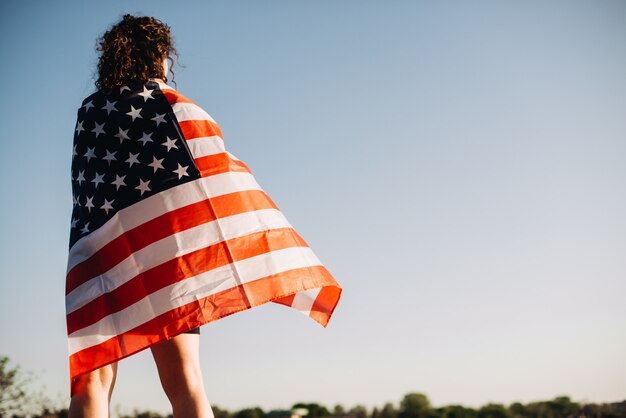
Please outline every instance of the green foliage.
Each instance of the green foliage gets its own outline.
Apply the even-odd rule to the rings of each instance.
[[[528,417],[529,412],[528,411],[526,406],[518,402],[514,402],[516,403],[511,404],[509,408],[514,418],[521,418]]]
[[[432,416],[432,410],[430,402],[424,393],[407,393],[400,402],[400,409],[398,414],[398,418],[428,418]]]
[[[338,416],[346,414],[345,408],[340,404],[338,404],[334,406],[333,413],[334,416]]]
[[[392,403],[388,402],[382,407],[382,408],[379,413],[379,418],[398,418],[398,412],[397,410]]]
[[[569,397],[565,396],[560,396],[551,401],[534,402],[524,405],[518,402],[511,405],[509,408],[514,418],[556,418],[577,417],[583,413],[581,405],[571,401]]]
[[[234,414],[234,418],[264,418],[265,414],[263,410],[258,407],[254,407],[256,408],[249,408],[243,409],[239,411]]]
[[[0,418],[7,418],[24,412],[22,406],[25,402],[27,395],[25,388],[26,383],[21,374],[19,366],[9,367],[9,358],[3,355],[0,359]]]
[[[51,410],[45,407],[41,414],[37,415],[34,415],[33,418],[68,418],[69,414],[69,413],[68,409],[65,409]]]
[[[361,405],[356,405],[348,411],[349,414],[357,418],[367,418],[368,416],[367,410],[365,406]]]
[[[504,406],[500,404],[488,404],[478,409],[478,418],[513,418],[511,413],[509,409]]]
[[[440,418],[477,418],[477,411],[471,408],[467,408],[463,406],[459,405],[450,405],[439,409],[438,411]]]
[[[306,408],[309,412],[306,418],[326,417],[331,415],[327,408],[323,406],[318,403],[297,403],[292,406],[292,409],[301,408]]]
[[[580,412],[581,408],[579,404],[571,401],[569,397],[565,396],[560,396],[551,401],[547,402],[548,408],[550,411],[552,416],[557,417],[572,417],[577,416]]]
[[[142,411],[134,410],[133,414],[131,415],[121,415],[120,418],[164,418],[163,416],[158,413],[151,411]]]
[[[215,405],[211,405],[214,416],[214,418],[232,418],[232,414],[227,410],[226,409],[222,409]]]

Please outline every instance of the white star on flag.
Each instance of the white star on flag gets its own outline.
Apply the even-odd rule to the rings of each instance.
[[[92,200],[93,200],[93,196],[91,197],[86,196],[86,202],[84,206],[90,211],[94,206]]]
[[[105,134],[105,132],[103,128],[105,124],[106,123],[99,124],[96,122],[95,121],[95,126],[93,130],[90,132],[94,132],[96,137],[96,138],[101,134]]]
[[[103,178],[105,174],[100,174],[96,172],[94,179],[90,182],[93,182],[94,183],[94,187],[97,188],[97,187],[100,183],[104,183],[104,182]]]
[[[116,179],[111,184],[115,185],[116,186],[116,190],[119,190],[119,187],[124,186],[126,186],[126,184],[124,181],[126,175],[122,176],[120,176],[116,174]]]
[[[176,142],[175,139],[172,139],[168,137],[170,136],[166,136],[167,139],[166,140],[162,145],[167,147],[167,150],[168,152],[173,148],[179,149],[175,143]]]
[[[133,123],[135,119],[138,118],[143,118],[140,114],[141,108],[139,108],[135,109],[134,106],[131,105],[131,111],[127,112],[126,114],[132,117],[132,119]]]
[[[151,139],[152,133],[150,133],[144,132],[142,136],[138,141],[143,142],[141,143],[145,146],[147,142],[153,142],[152,137]]]
[[[83,121],[79,121],[81,122],[77,122],[76,132],[79,136],[80,134],[80,132],[86,130],[83,127]]]
[[[88,147],[88,148],[85,154],[84,155],[87,159],[89,162],[91,158],[96,158],[95,151],[95,147]]]
[[[84,171],[79,171],[78,175],[76,179],[76,181],[80,184],[78,185],[82,185],[82,181],[86,181],[86,180],[84,176]]]
[[[160,169],[164,169],[162,162],[164,159],[165,158],[159,159],[157,159],[157,158],[153,156],[153,162],[147,165],[153,168],[155,173],[160,167]]]
[[[129,167],[133,167],[131,166],[135,163],[140,163],[138,159],[139,152],[135,154],[129,153],[129,157],[125,162],[129,163]]]
[[[117,101],[109,102],[109,100],[106,100],[106,105],[101,108],[102,109],[107,111],[107,115],[110,114],[111,111],[117,111],[117,109],[115,107],[115,103],[117,103]]]
[[[120,142],[120,145],[123,141],[124,140],[128,140],[130,139],[128,135],[128,133],[129,129],[124,130],[119,127],[118,128],[119,131],[118,134],[113,135],[118,138],[119,138]]]
[[[163,114],[155,114],[157,115],[153,118],[150,119],[154,121],[155,121],[158,127],[160,123],[165,123],[164,117],[165,119],[166,114],[165,113]]]
[[[143,90],[143,92],[142,93],[138,93],[138,95],[142,96],[144,99],[144,103],[149,99],[154,99],[154,97],[152,95],[153,89],[151,90],[147,89],[144,85]]]
[[[184,167],[179,164],[178,163],[178,167],[175,171],[174,169],[173,172],[178,174],[180,180],[183,176],[188,176],[187,171],[188,166],[184,166]]]
[[[115,158],[116,151],[112,152],[106,150],[106,157],[105,155],[102,159],[108,162],[109,166],[111,163],[111,162],[117,160],[116,156]]]
[[[144,181],[140,179],[139,182],[140,182],[138,186],[135,187],[135,189],[140,190],[141,194],[142,196],[144,192],[149,191],[150,191],[150,187],[149,189],[148,185],[150,181],[151,180]]]
[[[108,216],[108,211],[112,209],[113,209],[112,204],[114,201],[115,200],[111,200],[110,202],[106,199],[104,199],[104,204],[99,208],[105,210]]]

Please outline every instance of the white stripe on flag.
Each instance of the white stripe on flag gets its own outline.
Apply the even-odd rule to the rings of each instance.
[[[293,228],[280,211],[275,209],[264,209],[256,211],[245,212],[202,224],[166,237],[147,246],[131,254],[124,260],[105,272],[92,278],[74,289],[66,297],[66,312],[71,313],[98,297],[117,288],[141,273],[172,259],[229,239],[245,236],[260,231],[281,228]]]
[[[190,149],[192,155],[194,159],[216,154],[225,153],[224,142],[219,136],[212,136],[210,137],[199,137],[188,140],[187,143]]]
[[[175,115],[178,122],[193,120],[208,120],[214,123],[216,123],[214,119],[204,110],[201,107],[194,103],[184,102],[175,102],[172,106]]]
[[[77,330],[69,336],[70,356],[81,350],[101,343],[111,338],[128,331],[166,312],[218,292],[274,274],[293,269],[316,266],[322,264],[309,247],[293,247],[266,253],[214,269],[183,281],[172,284],[151,294],[134,304],[118,312],[114,313],[87,327]]]
[[[300,311],[306,315],[309,315],[314,302],[318,295],[321,290],[321,287],[302,292],[297,293],[295,296],[291,306],[296,309]]]
[[[156,81],[158,82],[156,82],[161,90],[174,90],[174,88],[164,83],[160,82]]]
[[[237,157],[228,151],[225,152],[230,156],[231,159],[238,161],[240,161]]]

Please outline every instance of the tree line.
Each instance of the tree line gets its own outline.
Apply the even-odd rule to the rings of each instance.
[[[626,400],[612,403],[580,403],[573,401],[567,396],[560,396],[551,400],[526,403],[515,402],[509,405],[490,403],[477,408],[473,408],[460,405],[449,405],[437,408],[433,407],[425,394],[412,392],[405,395],[397,405],[389,401],[380,407],[369,409],[362,405],[357,405],[347,408],[339,403],[330,409],[320,403],[294,403],[290,409],[264,411],[260,406],[231,411],[212,405],[215,418],[291,418],[292,414],[303,412],[304,418],[495,418],[626,418]],[[9,367],[9,358],[0,356],[0,418],[67,418],[68,414],[67,408],[55,406],[53,402],[40,392],[29,392],[26,388],[32,378],[25,375],[18,366]],[[119,418],[172,418],[171,414],[165,416],[155,412],[135,410],[132,414],[119,413]]]

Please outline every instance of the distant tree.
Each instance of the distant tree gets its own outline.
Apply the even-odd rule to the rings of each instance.
[[[263,410],[262,409],[258,407],[253,407],[255,408],[249,408],[243,409],[239,411],[234,414],[234,418],[264,418],[265,414]]]
[[[165,418],[160,414],[155,412],[149,411],[145,411],[143,412],[137,413],[134,418]]]
[[[334,407],[333,411],[333,415],[338,416],[347,414],[344,408],[341,404],[336,404]]]
[[[593,418],[585,413],[584,409],[580,404],[571,401],[568,396],[559,396],[550,401],[544,401],[534,402],[524,405],[517,403],[511,405],[510,410],[514,418],[566,418],[577,417],[582,414],[589,418]],[[602,414],[603,418],[607,418]]]
[[[131,415],[120,415],[120,418],[164,418],[161,414],[151,411],[140,411],[136,409],[135,409]]]
[[[550,413],[545,402],[532,402],[525,405],[526,417],[531,418],[550,418]]]
[[[380,418],[380,412],[378,408],[376,407],[374,407],[370,415],[370,418]]]
[[[626,399],[625,401],[612,403],[608,404],[604,404],[606,413],[606,418],[626,418]]]
[[[52,410],[48,408],[44,408],[44,409],[41,414],[35,415],[31,418],[68,418],[69,413],[68,409],[62,408],[64,409]]]
[[[317,403],[297,403],[292,406],[292,409],[299,408],[306,408],[309,412],[307,418],[326,417],[331,415],[326,407]]]
[[[432,414],[432,410],[430,402],[424,393],[408,393],[403,398],[400,404],[400,410],[399,408],[398,418],[429,418]]]
[[[512,418],[512,415],[508,408],[500,404],[488,404],[483,406],[478,410],[477,417],[480,418]]]
[[[397,410],[392,403],[388,402],[387,402],[380,411],[380,418],[398,418],[398,412]]]
[[[0,418],[7,418],[24,413],[23,406],[27,398],[27,393],[25,387],[27,382],[23,376],[19,366],[9,367],[9,358],[5,356],[0,356]]]
[[[273,409],[265,413],[265,418],[291,418],[293,411],[289,409]]]
[[[439,414],[441,418],[477,418],[477,411],[471,408],[467,408],[463,406],[459,405],[450,405],[439,409]]]
[[[602,416],[602,409],[600,405],[593,403],[589,404],[585,404],[582,408],[582,411],[583,415],[587,418],[601,418]]]
[[[563,418],[574,417],[579,415],[581,411],[581,407],[578,403],[572,402],[568,396],[560,396],[551,401],[547,401],[547,406],[550,411],[550,415],[554,418]]]
[[[214,418],[232,418],[232,414],[227,410],[226,409],[222,409],[215,405],[211,405],[212,410],[214,415]]]
[[[515,402],[515,403],[510,404],[509,409],[513,417],[514,418],[530,418],[530,415],[528,410],[526,406],[519,402]]]
[[[354,416],[357,418],[367,418],[368,416],[368,412],[366,407],[362,405],[359,404],[351,408],[348,412],[349,414]]]

